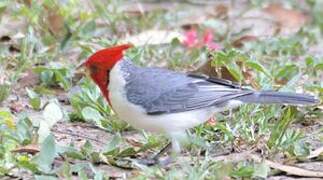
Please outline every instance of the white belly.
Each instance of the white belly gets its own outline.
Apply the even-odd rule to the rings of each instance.
[[[209,108],[191,111],[176,113],[157,115],[147,115],[145,111],[142,107],[129,102],[126,97],[124,87],[126,83],[122,75],[120,68],[120,64],[123,61],[119,61],[110,72],[109,93],[109,97],[114,110],[119,118],[127,122],[134,127],[139,129],[143,129],[154,132],[161,132],[170,133],[182,131],[186,129],[191,128],[200,124],[208,120],[214,113],[218,111],[222,111],[224,109]]]

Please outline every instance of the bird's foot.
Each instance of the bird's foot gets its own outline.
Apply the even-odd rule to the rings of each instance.
[[[138,164],[149,166],[152,166],[158,164],[158,160],[152,158],[148,158],[146,159],[140,159],[136,160]]]
[[[163,167],[167,166],[173,162],[174,161],[173,158],[169,157],[164,157],[166,158],[153,158],[141,159],[137,160],[137,163],[144,165],[149,166],[159,165]]]

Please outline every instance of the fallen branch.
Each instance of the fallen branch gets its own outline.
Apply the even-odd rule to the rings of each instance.
[[[247,160],[252,160],[258,163],[263,162],[269,167],[275,169],[285,172],[289,175],[291,175],[303,177],[309,177],[322,178],[323,176],[323,172],[321,172],[310,170],[288,165],[286,165],[261,158],[259,155],[255,155],[253,151],[245,151],[247,152],[235,153],[234,153],[227,155],[212,157],[211,156],[210,160],[215,161],[236,162]],[[179,158],[180,162],[191,162],[191,158],[189,157],[181,157]]]
[[[309,156],[306,157],[309,159],[311,159],[317,157],[321,154],[323,153],[323,146],[311,152]]]
[[[300,168],[298,167],[286,165],[274,162],[269,160],[263,159],[260,157],[259,156],[250,154],[250,158],[255,161],[258,162],[264,161],[265,164],[270,167],[287,173],[287,174],[292,175],[303,177],[323,177],[323,172],[314,171]]]
[[[84,135],[71,132],[63,131],[62,131],[55,129],[56,130],[52,130],[52,132],[62,134],[69,135],[71,136],[80,138],[85,139],[92,141],[94,141],[100,144],[105,145],[106,143],[94,138]]]

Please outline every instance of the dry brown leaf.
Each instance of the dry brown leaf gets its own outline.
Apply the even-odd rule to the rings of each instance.
[[[204,74],[212,78],[220,78],[234,82],[238,83],[238,80],[233,77],[232,75],[226,67],[220,67],[216,68],[212,66],[212,60],[208,60],[208,61],[193,71],[190,72],[198,74]],[[243,82],[246,84],[250,84],[253,88],[258,89],[260,88],[254,78],[254,74],[253,74],[251,69],[246,69],[245,67],[242,71],[242,75],[243,75],[245,81]],[[241,67],[242,65],[243,64],[238,62],[237,64]]]
[[[171,43],[171,42],[174,38],[178,38],[181,41],[183,41],[184,37],[181,33],[177,31],[159,30],[148,30],[139,34],[131,36],[129,36],[125,38],[120,41],[122,43],[131,43],[135,45],[135,46],[150,45],[166,44]]]
[[[21,78],[18,80],[19,86],[19,88],[31,87],[36,85],[40,83],[39,75],[35,73],[31,70],[27,70],[26,73],[23,73]]]
[[[229,3],[223,2],[218,2],[216,1],[205,4],[199,4],[199,6],[194,5],[186,3],[170,2],[166,2],[160,1],[162,2],[155,2],[151,3],[147,2],[134,2],[126,3],[119,7],[119,11],[121,11],[131,15],[142,15],[154,11],[161,10],[168,11],[172,10],[185,9],[185,13],[182,13],[180,18],[176,22],[172,22],[177,25],[175,26],[179,26],[198,25],[204,23],[208,19],[214,17],[220,18],[222,19],[228,16],[230,8]]]
[[[187,6],[186,8],[186,12],[187,14],[179,19],[176,23],[178,25],[183,27],[188,26],[197,26],[204,23],[209,19],[214,18],[219,19],[223,19],[227,17],[230,10],[231,10],[229,4],[227,3],[213,3],[215,4],[204,6]]]
[[[230,73],[227,69],[228,68],[223,67],[219,68],[216,69],[216,68],[212,66],[212,60],[208,60],[205,64],[201,66],[196,70],[192,71],[192,73],[203,74],[204,74],[212,78],[220,78],[228,80],[235,82],[237,82],[237,81]]]
[[[233,41],[232,44],[234,47],[240,48],[245,44],[243,43],[255,41],[259,39],[255,36],[250,35],[246,35],[244,36],[243,36]]]
[[[274,19],[278,24],[280,29],[279,30],[281,34],[286,35],[294,33],[298,31],[309,19],[305,14],[300,11],[291,9],[284,8],[281,4],[271,4],[263,10],[274,18]]]
[[[142,144],[141,142],[136,140],[135,138],[128,137],[124,139],[127,140],[125,141],[133,146],[138,147],[142,147],[143,146],[143,142]]]
[[[64,25],[64,19],[62,15],[60,14],[59,14],[58,10],[50,9],[46,12],[48,13],[47,16],[48,26],[51,32],[55,34],[56,35],[63,31]]]
[[[33,154],[33,155],[39,152],[40,152],[40,148],[38,144],[31,144],[24,146],[16,148],[17,149],[12,150],[12,152],[17,153],[26,153]]]
[[[28,105],[27,103],[20,101],[13,101],[15,102],[11,102],[9,106],[9,107],[11,111],[16,113],[21,112],[24,110],[25,110],[25,109]]]
[[[23,0],[24,4],[25,4],[30,7],[32,2],[32,0]]]
[[[3,36],[1,36],[0,41],[1,42],[7,42],[11,40],[11,38],[9,36],[5,35]]]

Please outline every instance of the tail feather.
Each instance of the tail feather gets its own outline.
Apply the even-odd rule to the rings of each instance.
[[[315,98],[316,97],[311,95],[305,94],[293,93],[285,92],[265,91],[259,91],[261,92],[256,92],[252,94],[250,94],[236,98],[239,100],[246,103],[252,103],[273,104],[283,104],[302,105],[309,105],[319,103],[319,100]]]

